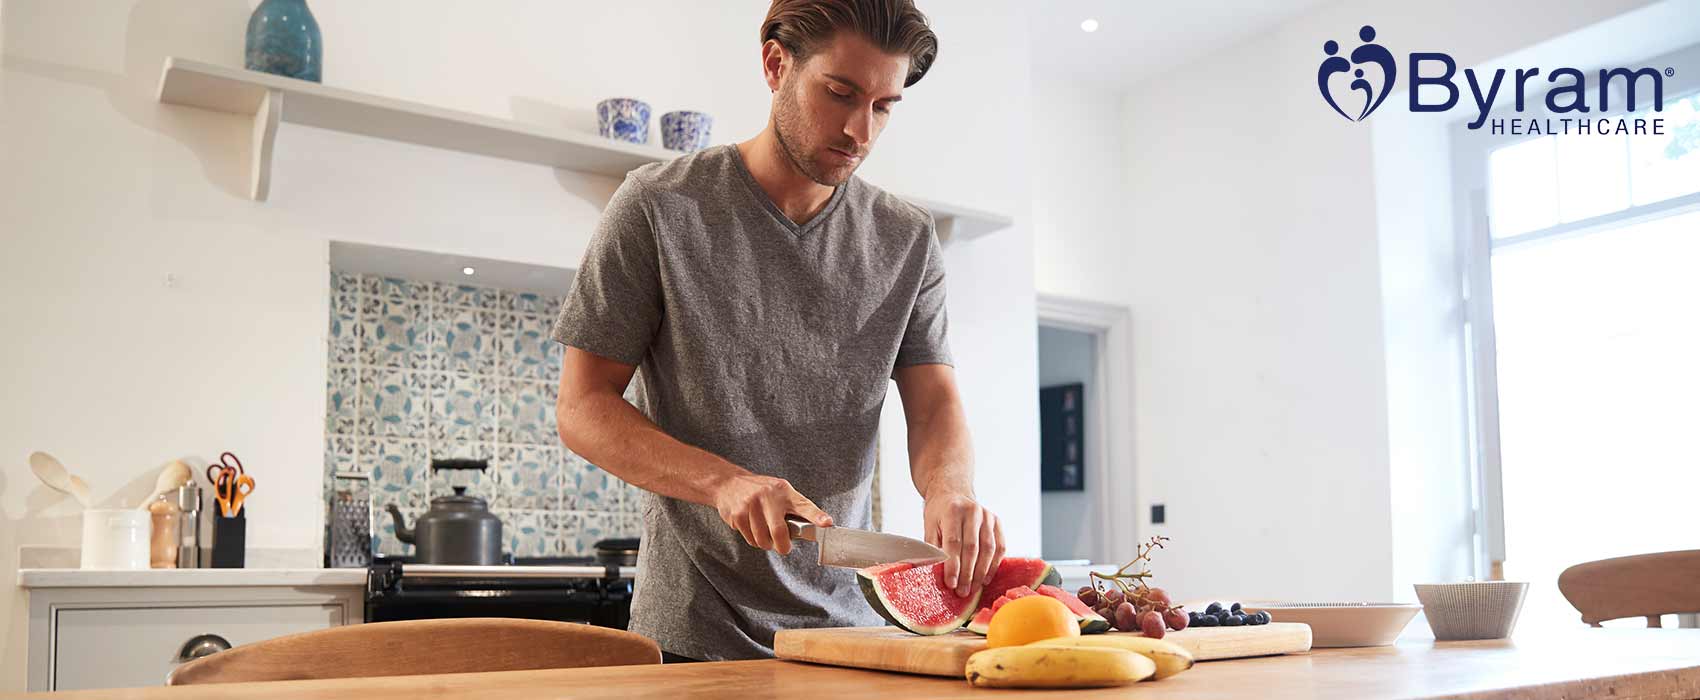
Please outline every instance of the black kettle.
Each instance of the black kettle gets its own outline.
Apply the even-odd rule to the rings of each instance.
[[[454,494],[433,498],[429,510],[417,519],[412,529],[406,527],[400,510],[392,503],[386,508],[394,520],[396,537],[402,542],[415,545],[414,562],[422,564],[480,565],[502,564],[502,524],[499,518],[489,511],[483,499],[465,494],[466,486],[454,486]],[[488,470],[488,461],[479,459],[447,459],[432,461],[431,469],[467,469]]]

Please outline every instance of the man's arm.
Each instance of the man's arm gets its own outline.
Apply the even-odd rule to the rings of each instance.
[[[666,496],[715,507],[727,524],[740,532],[750,545],[788,555],[792,546],[784,520],[787,514],[797,514],[822,527],[831,526],[831,518],[782,479],[754,474],[709,452],[687,445],[668,435],[623,398],[623,393],[636,368],[569,345],[564,352],[556,415],[560,437],[567,448],[634,486]]]
[[[975,500],[973,485],[973,454],[965,416],[955,382],[953,367],[943,364],[919,364],[898,368],[894,373],[906,417],[912,479],[924,502],[925,540],[946,551],[945,580],[955,586],[959,595],[966,595],[971,587],[985,584],[1005,554],[1005,542],[999,518]]]

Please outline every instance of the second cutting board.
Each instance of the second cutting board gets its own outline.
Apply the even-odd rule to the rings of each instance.
[[[985,638],[964,630],[933,637],[915,635],[895,627],[879,627],[779,630],[775,640],[775,653],[781,659],[859,668],[951,677],[962,677],[968,656],[985,648]],[[1310,651],[1311,631],[1307,624],[1279,622],[1261,626],[1196,628],[1170,633],[1164,638],[1188,649],[1200,661],[1283,654]]]

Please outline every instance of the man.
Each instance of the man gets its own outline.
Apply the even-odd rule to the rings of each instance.
[[[871,483],[879,415],[890,377],[896,380],[907,418],[913,481],[924,500],[925,539],[946,550],[945,579],[963,592],[984,583],[1005,552],[998,518],[974,500],[971,447],[947,347],[942,258],[929,214],[853,176],[883,130],[904,88],[922,79],[937,52],[936,38],[910,0],[775,0],[762,27],[762,71],[773,95],[769,124],[755,138],[634,170],[616,192],[603,214],[552,336],[565,347],[557,416],[564,445],[644,492],[644,531],[630,629],[658,640],[667,661],[768,657],[777,629],[881,624],[860,593],[853,571],[818,566],[813,543],[792,543],[783,518],[796,514],[820,526],[871,528]],[[636,409],[621,398],[639,367]]]

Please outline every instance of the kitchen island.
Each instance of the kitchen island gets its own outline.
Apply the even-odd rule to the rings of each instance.
[[[1406,641],[1391,647],[1317,650],[1304,654],[1202,663],[1190,671],[1162,681],[1110,689],[1025,692],[973,689],[964,680],[866,671],[773,660],[649,666],[149,688],[32,695],[19,697],[154,700],[234,697],[281,700],[352,697],[405,700],[469,697],[503,699],[562,697],[637,700],[685,697],[793,700],[800,698],[965,698],[1026,697],[1191,699],[1244,698],[1315,698],[1349,700],[1376,698],[1700,698],[1700,630],[1590,629],[1526,639],[1467,642]]]

